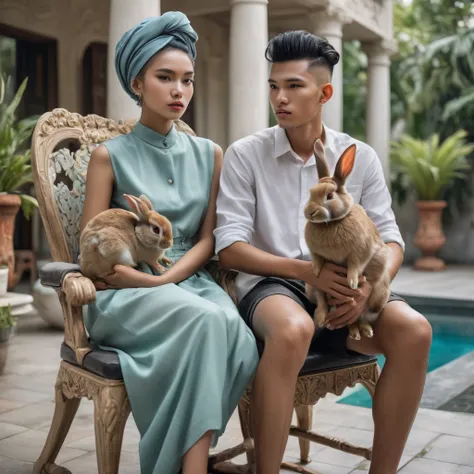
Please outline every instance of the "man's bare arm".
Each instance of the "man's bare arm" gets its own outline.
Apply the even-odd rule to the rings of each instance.
[[[262,276],[273,276],[288,279],[301,280],[344,302],[349,301],[360,294],[359,290],[353,290],[348,287],[347,279],[338,273],[345,269],[329,263],[325,265],[317,278],[313,271],[312,262],[296,259],[286,258],[273,255],[244,242],[238,241],[219,252],[220,264],[226,269],[232,269],[250,274]]]
[[[276,256],[255,247],[247,243],[239,241],[222,250],[219,254],[219,260],[222,267],[228,270],[232,269],[250,274],[262,276],[274,276],[287,279],[302,279],[301,277],[309,263],[299,260]]]
[[[393,280],[398,272],[402,264],[404,255],[403,251],[400,245],[396,243],[388,243],[389,251],[388,267],[391,280]]]

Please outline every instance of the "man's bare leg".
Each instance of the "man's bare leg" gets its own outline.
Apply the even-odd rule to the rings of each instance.
[[[373,402],[374,434],[373,455],[369,474],[395,474],[418,409],[424,386],[432,335],[431,327],[428,321],[404,302],[394,301],[388,304],[374,326],[374,339],[363,338],[359,341],[348,339],[347,347],[352,350],[367,354],[385,354],[386,361],[379,380]]]
[[[306,311],[291,298],[281,295],[272,295],[261,301],[256,308],[253,319],[253,326],[257,337],[265,342],[265,348],[258,367],[253,387],[252,411],[256,450],[256,460],[257,474],[278,474],[288,438],[292,415],[295,389],[298,374],[305,361],[314,331],[314,322]]]

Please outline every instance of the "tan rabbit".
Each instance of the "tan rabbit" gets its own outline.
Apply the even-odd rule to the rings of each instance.
[[[152,209],[152,205],[148,198],[142,194],[139,198],[124,193],[124,197],[134,212],[121,209],[110,209],[100,213],[88,222],[83,231],[80,238],[80,256],[79,261],[83,274],[92,279],[100,279],[112,273],[114,265],[119,264],[135,267],[140,260],[162,272],[166,269],[158,262],[160,261],[170,266],[171,261],[164,256],[166,250],[172,246],[173,242],[171,222],[165,217]]]
[[[358,322],[349,326],[350,338],[360,339],[360,330],[365,337],[373,337],[373,331],[370,324],[376,320],[388,300],[390,291],[390,278],[387,267],[388,248],[381,238],[376,226],[366,213],[362,206],[353,204],[352,196],[345,190],[345,183],[353,168],[356,151],[356,144],[349,146],[338,160],[333,177],[331,177],[325,157],[324,146],[318,139],[314,146],[314,151],[319,178],[319,182],[310,190],[310,197],[305,207],[304,212],[306,218],[305,237],[312,258],[314,273],[318,276],[326,260],[347,267],[347,279],[351,289],[357,289],[359,277],[364,275],[371,286],[372,291],[367,303],[367,309]],[[317,306],[314,316],[318,328],[324,326],[328,311],[328,307],[324,293],[306,284],[307,295]]]

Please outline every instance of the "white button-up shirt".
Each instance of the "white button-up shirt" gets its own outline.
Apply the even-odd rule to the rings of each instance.
[[[217,201],[217,226],[214,232],[216,240],[216,253],[238,241],[245,242],[274,255],[289,258],[310,260],[310,254],[304,238],[305,217],[304,208],[310,196],[309,190],[319,181],[314,155],[305,163],[292,149],[285,131],[279,125],[238,140],[226,150],[220,182],[220,189]],[[377,227],[384,242],[396,242],[404,249],[404,244],[391,207],[392,201],[385,180],[381,164],[376,152],[368,145],[353,138],[325,127],[325,151],[329,169],[333,173],[338,159],[349,145],[356,143],[357,149],[354,168],[346,183],[346,190],[352,195],[354,202],[362,205]],[[239,272],[236,281],[237,293],[239,300],[264,277]]]

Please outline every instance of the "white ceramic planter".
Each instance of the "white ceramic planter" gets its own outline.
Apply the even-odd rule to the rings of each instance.
[[[0,267],[0,296],[4,296],[7,292],[8,282],[8,275],[9,271],[8,267]]]
[[[58,296],[56,292],[53,288],[43,286],[38,279],[34,284],[32,293],[34,300],[34,305],[40,316],[45,322],[52,326],[60,329],[64,329],[64,323],[62,311]]]

